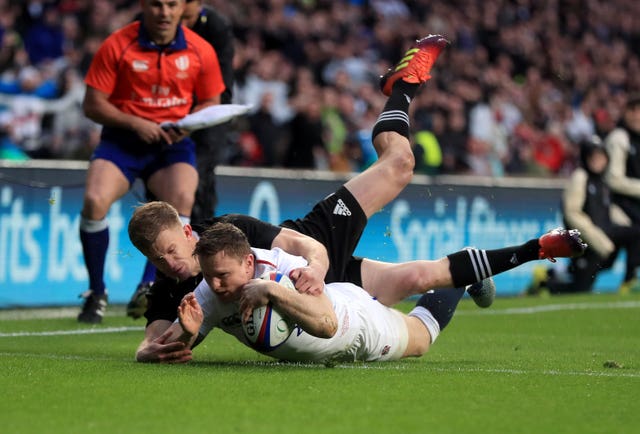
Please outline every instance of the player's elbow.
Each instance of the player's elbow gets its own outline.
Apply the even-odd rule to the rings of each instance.
[[[318,337],[328,339],[333,337],[337,333],[338,327],[338,323],[337,318],[334,312],[331,312],[331,314],[327,314],[322,316],[319,322],[318,327]]]
[[[82,103],[82,109],[86,117],[98,123],[102,123],[104,119],[104,115],[109,109],[108,97],[96,90],[88,87]]]
[[[98,115],[98,111],[96,108],[96,104],[92,103],[86,99],[83,102],[82,107],[84,115],[89,119],[93,120],[94,122],[98,122],[99,117]]]

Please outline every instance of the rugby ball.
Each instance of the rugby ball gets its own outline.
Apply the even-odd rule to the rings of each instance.
[[[273,307],[272,303],[269,303],[265,306],[255,308],[249,319],[242,324],[244,333],[251,345],[256,349],[260,351],[270,351],[276,348],[287,340],[296,325],[283,316]],[[259,277],[262,279],[275,281],[289,289],[295,291],[295,287],[292,281],[285,275],[275,272],[267,272]]]

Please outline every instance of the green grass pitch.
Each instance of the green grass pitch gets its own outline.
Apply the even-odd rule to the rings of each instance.
[[[194,353],[195,361],[185,365],[153,365],[134,363],[133,356],[142,335],[143,321],[126,318],[122,307],[111,307],[103,324],[95,327],[79,325],[73,316],[54,317],[56,310],[0,311],[0,430],[4,433],[454,433],[637,433],[640,426],[640,293],[625,297],[614,295],[591,295],[544,298],[498,298],[491,309],[478,310],[468,298],[463,300],[454,319],[425,357],[390,363],[339,364],[335,366],[282,364],[250,351],[226,335],[215,331]],[[408,311],[410,303],[399,307]]]

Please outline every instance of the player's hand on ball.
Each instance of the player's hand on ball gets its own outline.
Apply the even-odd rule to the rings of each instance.
[[[295,324],[288,320],[285,316],[281,315],[277,307],[272,305],[272,297],[280,291],[296,292],[292,281],[286,275],[273,271],[267,271],[261,275],[259,279],[251,280],[243,289],[240,301],[241,310],[243,317],[242,324],[244,335],[252,346],[260,351],[271,351],[286,341],[291,334]]]
[[[302,294],[318,295],[322,293],[324,288],[324,275],[314,267],[309,266],[300,268],[294,270],[289,274],[294,283],[297,291]]]
[[[243,321],[247,321],[255,308],[267,305],[269,301],[268,295],[269,291],[268,286],[270,282],[259,279],[251,279],[248,283],[244,285],[240,299],[240,311],[242,314]]]

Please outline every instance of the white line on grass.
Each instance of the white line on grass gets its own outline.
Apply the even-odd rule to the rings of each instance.
[[[26,337],[51,336],[74,335],[97,334],[126,332],[133,331],[143,331],[145,327],[108,327],[106,328],[95,328],[89,329],[67,330],[47,331],[39,332],[24,332],[0,333],[0,337]]]
[[[466,310],[456,312],[456,316],[473,315],[518,315],[562,311],[580,310],[603,309],[631,309],[640,307],[640,301],[620,301],[618,302],[606,302],[551,304],[547,305],[518,308],[496,309]],[[102,328],[37,332],[26,332],[0,333],[0,337],[41,336],[74,335],[109,333],[115,333],[131,331],[139,331],[144,330],[144,327],[110,327],[106,328]],[[38,310],[32,310],[30,315],[20,315],[20,319],[39,319]]]
[[[499,309],[499,308],[457,311],[455,315],[506,315],[529,314],[548,312],[577,310],[600,309],[621,309],[636,308],[640,307],[640,301],[630,301],[598,302],[568,303],[560,303],[518,308]],[[0,320],[22,320],[72,318],[76,316],[78,312],[78,308],[62,308],[39,308],[0,310]],[[124,315],[124,309],[117,309],[117,306],[114,310],[106,313],[106,317],[119,317]]]
[[[4,310],[0,309],[0,320],[22,320],[45,319],[52,319],[73,318],[77,316],[79,312],[79,307],[55,307],[51,308],[28,308],[20,309],[20,308]],[[104,316],[111,317],[124,316],[124,308],[115,305],[113,310],[111,306]]]

